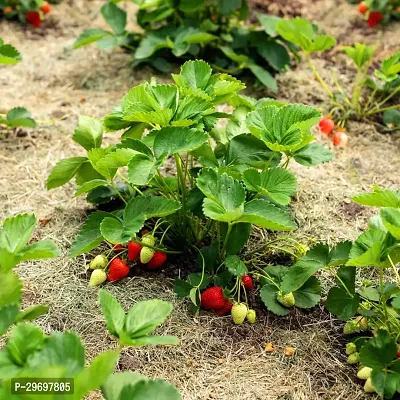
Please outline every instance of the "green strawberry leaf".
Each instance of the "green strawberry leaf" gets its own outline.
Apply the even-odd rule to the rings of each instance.
[[[132,157],[129,162],[128,167],[128,179],[131,184],[136,185],[146,185],[149,183],[156,173],[158,168],[161,164],[163,160],[156,161],[146,155],[141,154],[137,154]]]
[[[101,13],[108,24],[118,36],[124,33],[127,20],[127,13],[112,2],[108,2],[103,5],[101,9]]]
[[[135,400],[148,399],[167,400],[180,400],[181,398],[178,390],[173,386],[162,380],[142,380],[137,383],[133,386],[129,384],[125,386],[122,390],[120,394],[119,400]]]
[[[270,203],[266,200],[260,199],[256,199],[248,202],[244,205],[244,210],[242,216],[234,222],[236,223],[241,222],[251,223],[266,229],[281,231],[290,231],[297,228],[296,224],[291,219],[289,214],[285,209],[281,209]]]
[[[9,65],[11,65],[19,63],[22,59],[21,55],[17,49],[11,45],[8,44],[4,44],[4,42],[0,42],[0,64]]]
[[[80,186],[78,190],[76,191],[74,196],[76,197],[82,194],[90,192],[94,189],[95,189],[102,186],[106,186],[108,185],[108,181],[101,179],[95,179],[84,183],[84,184]]]
[[[400,240],[400,211],[399,209],[389,208],[385,208],[381,210],[380,215],[382,222],[385,227],[390,233],[392,236],[398,240]]]
[[[366,45],[356,42],[354,46],[343,46],[342,49],[353,61],[358,68],[361,68],[372,59],[375,51],[375,47]]]
[[[184,297],[188,297],[193,286],[189,283],[183,280],[179,279],[175,279],[174,282],[174,291],[177,296],[182,298]]]
[[[121,393],[125,386],[129,386],[133,387],[139,382],[148,380],[149,378],[131,371],[123,371],[125,372],[120,372],[110,375],[103,385],[101,387],[102,392],[104,396],[107,400],[121,400]]]
[[[205,170],[197,179],[197,185],[206,197],[203,202],[203,211],[205,215],[212,219],[223,222],[227,222],[229,223],[239,219],[243,213],[245,197],[245,190],[241,183],[224,173],[220,177],[215,170]]]
[[[0,268],[0,276],[2,284],[0,286],[0,307],[6,306],[12,304],[21,304],[22,296],[22,283],[18,276],[11,271],[2,271]]]
[[[56,165],[52,170],[46,182],[46,187],[48,190],[56,188],[61,186],[70,181],[77,173],[82,164],[87,161],[87,157],[74,157],[61,160]]]
[[[58,256],[62,253],[60,251],[52,240],[43,240],[31,244],[25,247],[20,251],[18,255],[20,260],[19,262],[30,260],[36,260],[40,259],[53,258]]]
[[[313,166],[324,163],[330,161],[333,157],[333,153],[327,148],[317,143],[312,143],[308,145],[295,152],[293,156],[295,161],[300,164],[308,167]]]
[[[108,331],[114,336],[118,338],[120,334],[124,331],[126,316],[125,312],[118,301],[108,292],[100,288],[98,295],[100,303],[102,309],[102,313],[106,321]]]
[[[97,148],[101,147],[103,136],[103,126],[101,121],[95,118],[82,115],[80,115],[78,124],[76,128],[72,137],[74,141],[82,146],[87,151],[93,148]]]
[[[297,184],[296,178],[292,173],[285,169],[281,168],[271,168],[260,173],[255,169],[249,169],[244,171],[243,175],[243,179],[247,189],[263,194],[271,198],[275,202],[282,205],[288,205],[292,196],[295,192]]]
[[[278,91],[278,87],[275,79],[268,70],[265,69],[258,65],[254,64],[249,64],[248,67],[250,70],[261,83],[266,87],[270,89],[273,93],[277,93]]]
[[[126,318],[125,327],[125,331],[131,339],[139,339],[151,332],[155,330],[157,326],[161,325],[171,313],[173,308],[171,304],[160,300],[149,300],[147,301],[142,301],[135,304],[129,311]]]
[[[100,228],[102,221],[107,217],[113,217],[113,215],[107,212],[102,211],[98,211],[91,214],[86,220],[77,236],[75,237],[69,252],[69,257],[75,257],[81,254],[91,251],[102,243],[104,239],[101,233]]]
[[[229,272],[234,276],[242,277],[248,273],[248,269],[247,268],[243,261],[241,261],[239,257],[235,255],[231,255],[227,257],[225,261],[225,265]]]
[[[78,37],[73,46],[74,49],[76,49],[90,44],[101,40],[102,39],[106,38],[113,37],[113,33],[106,31],[102,29],[87,29]]]
[[[362,205],[378,207],[385,207],[400,208],[400,195],[394,192],[389,190],[381,189],[375,185],[373,193],[360,194],[352,197],[352,200],[357,203]]]
[[[34,320],[38,318],[43,315],[48,313],[49,308],[48,306],[40,305],[35,305],[30,307],[19,313],[16,317],[16,321],[21,321]]]
[[[74,378],[74,400],[83,399],[90,392],[98,388],[105,383],[114,370],[118,361],[120,354],[118,351],[112,350],[102,353],[95,357],[88,367],[87,367],[76,376]]]
[[[293,292],[296,307],[307,309],[311,308],[319,304],[321,297],[321,285],[317,278],[312,275],[300,288]]]
[[[16,107],[9,111],[8,110],[6,123],[10,128],[21,127],[35,128],[36,127],[36,123],[34,119],[32,118],[30,113],[26,108],[20,107]]]
[[[0,336],[4,335],[12,324],[15,322],[19,311],[19,305],[15,304],[9,304],[11,305],[6,305],[0,308]],[[1,360],[0,362],[1,365]],[[0,358],[1,359],[1,355]]]
[[[326,302],[326,306],[329,312],[334,314],[341,320],[347,320],[354,316],[357,312],[360,302],[360,296],[357,294],[350,295],[348,292],[338,287],[334,287],[329,291],[328,296]]]

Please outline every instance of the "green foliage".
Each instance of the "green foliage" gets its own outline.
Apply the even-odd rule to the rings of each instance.
[[[120,355],[120,350],[111,350],[100,354],[87,365],[84,346],[79,337],[73,332],[54,332],[46,336],[39,327],[26,321],[35,319],[48,312],[46,306],[33,306],[20,312],[22,297],[22,282],[12,270],[20,261],[47,258],[57,256],[60,252],[52,241],[40,241],[28,245],[36,223],[35,215],[23,214],[5,220],[0,231],[0,279],[2,283],[0,291],[0,336],[9,331],[5,344],[0,351],[0,398],[10,398],[12,378],[74,378],[74,394],[63,395],[63,398],[80,400],[93,390],[100,388],[106,399],[145,399],[180,400],[179,391],[162,380],[152,380],[138,374],[129,372],[113,374]],[[109,332],[119,340],[120,349],[124,346],[136,346],[166,344],[178,344],[177,338],[166,336],[148,336],[156,327],[164,322],[173,309],[171,304],[158,300],[151,300],[135,303],[128,313],[124,312],[117,300],[106,291],[100,289],[99,298]],[[32,399],[37,395],[28,393],[23,395],[12,395],[13,399],[25,398]],[[59,394],[46,395],[52,399],[59,398]]]
[[[347,120],[358,118],[371,118],[383,113],[383,121],[386,125],[381,128],[389,132],[398,128],[400,119],[397,114],[399,106],[397,101],[400,93],[400,51],[382,61],[381,68],[374,70],[374,74],[369,73],[375,51],[375,47],[357,43],[353,46],[343,46],[342,49],[354,64],[357,70],[351,93],[343,88],[333,72],[335,80],[335,87],[329,87],[322,77],[313,63],[310,54],[328,50],[337,43],[333,37],[318,33],[318,28],[300,17],[290,20],[281,20],[276,25],[276,31],[286,40],[302,50],[309,65],[316,78],[329,97],[328,105],[329,109],[328,114],[333,115],[338,125],[344,127]]]
[[[365,0],[363,2],[368,9],[362,16],[368,23],[369,26],[373,28],[377,24],[371,16],[372,13],[380,13],[382,17],[378,24],[386,25],[391,21],[400,19],[400,0]],[[359,4],[359,1],[355,2]]]
[[[119,8],[116,1],[105,3],[101,9],[101,13],[111,30],[89,29],[83,32],[74,43],[75,49],[95,42],[99,48],[106,49],[120,46],[134,55],[134,66],[145,63],[162,72],[170,72],[174,64],[180,64],[182,59],[206,59],[217,71],[238,75],[251,74],[257,78],[259,82],[274,92],[278,90],[274,75],[286,69],[290,63],[289,49],[283,37],[278,33],[277,28],[280,18],[258,14],[259,25],[247,27],[244,23],[248,14],[247,0],[229,1],[206,0],[200,2],[181,0],[170,2],[153,1],[149,2],[131,0],[139,6],[136,19],[143,32],[130,32],[126,30],[127,13]],[[226,85],[221,83],[221,90]]]
[[[19,63],[22,59],[22,58],[19,52],[16,48],[9,44],[5,44],[1,37],[0,38],[0,64],[7,65],[11,65]]]

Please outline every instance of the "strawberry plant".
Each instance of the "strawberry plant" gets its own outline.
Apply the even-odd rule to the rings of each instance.
[[[24,24],[29,24],[35,27],[39,27],[44,20],[47,14],[51,13],[51,8],[50,4],[46,1],[40,0],[0,0],[0,16],[3,15],[5,19],[14,20],[18,20]]]
[[[276,27],[277,32],[286,40],[300,47],[304,53],[307,63],[318,81],[329,97],[329,112],[337,121],[337,126],[344,127],[347,120],[356,118],[361,119],[369,119],[378,117],[379,122],[384,122],[389,129],[397,128],[399,120],[399,106],[398,101],[400,93],[400,51],[382,61],[380,68],[375,69],[372,74],[370,70],[374,55],[375,47],[357,43],[353,46],[343,46],[343,50],[353,63],[357,71],[351,93],[347,93],[340,84],[334,72],[332,71],[335,88],[330,87],[323,79],[312,61],[311,54],[327,50],[334,46],[336,42],[333,37],[317,33],[313,25],[304,19],[298,18],[291,20],[281,20]]]
[[[273,75],[286,69],[290,62],[289,51],[294,49],[277,33],[275,27],[280,18],[258,14],[259,26],[246,26],[245,21],[248,14],[247,0],[214,0],[192,1],[183,0],[173,1],[146,1],[132,0],[139,8],[136,17],[137,23],[144,31],[131,32],[126,30],[127,13],[117,6],[118,0],[108,2],[101,8],[101,14],[112,30],[90,29],[83,32],[73,46],[77,48],[96,42],[99,48],[108,49],[120,46],[134,55],[133,67],[145,63],[162,72],[170,72],[175,64],[181,64],[182,60],[195,59],[203,59],[210,63],[216,71],[243,76],[244,72],[250,73],[273,92],[277,92],[277,85]]]
[[[400,392],[400,360],[396,357],[400,343],[400,276],[398,270],[400,259],[400,192],[381,189],[375,186],[374,192],[354,196],[353,200],[359,204],[381,208],[380,214],[370,218],[368,230],[362,233],[354,243],[348,241],[339,244],[331,250],[327,245],[319,244],[312,249],[284,274],[281,287],[285,294],[292,292],[297,303],[295,290],[307,280],[316,279],[313,275],[322,268],[331,273],[335,279],[337,285],[329,290],[326,302],[327,309],[341,320],[347,321],[343,329],[344,334],[350,335],[361,334],[345,347],[349,364],[361,364],[360,375],[366,380],[365,389],[369,392],[377,392],[381,397],[392,398],[396,392]],[[370,268],[374,269],[378,277],[378,283],[367,279],[359,285],[356,280],[357,268],[365,269]],[[314,295],[317,287],[316,282],[313,289],[306,291],[309,296]],[[388,282],[384,278],[392,277]],[[371,330],[375,337],[371,339]]]
[[[275,231],[290,231],[297,228],[289,213],[288,205],[296,189],[296,178],[288,168],[293,161],[308,167],[330,160],[332,155],[327,149],[314,142],[309,130],[320,118],[320,113],[311,107],[298,104],[285,104],[269,99],[255,100],[237,93],[244,88],[243,83],[225,73],[213,75],[210,66],[203,61],[189,61],[183,65],[179,75],[173,75],[175,85],[158,84],[153,80],[132,88],[113,111],[101,121],[82,115],[72,138],[85,149],[86,155],[61,160],[53,169],[47,181],[47,189],[59,187],[74,178],[79,186],[75,195],[87,194],[87,200],[103,208],[89,216],[70,249],[71,257],[96,249],[104,240],[112,245],[128,245],[128,262],[141,258],[137,263],[151,266],[153,257],[160,252],[165,255],[155,265],[162,265],[168,255],[181,254],[193,250],[197,255],[201,272],[180,285],[179,295],[190,295],[196,306],[200,305],[200,292],[211,280],[211,276],[224,271],[231,271],[227,276],[221,275],[226,285],[232,281],[236,289],[240,290],[240,278],[247,274],[242,262],[237,256],[248,241],[252,225]],[[123,130],[120,143],[102,148],[103,129],[110,131]],[[235,107],[232,114],[222,113],[215,107],[224,101]],[[297,245],[283,237],[274,244],[285,243],[295,251]],[[216,124],[222,117],[228,120],[225,126]],[[118,257],[125,257],[126,249],[120,247]],[[165,172],[173,164],[174,173],[168,176]],[[149,231],[140,233],[144,226]]]
[[[386,24],[393,19],[398,20],[400,19],[400,0],[366,0],[358,3],[358,10],[360,14],[364,17],[370,27],[372,28],[380,24]]]
[[[121,349],[125,346],[137,346],[167,344],[178,344],[177,338],[166,336],[154,336],[148,335],[169,316],[172,310],[172,304],[158,300],[139,301],[126,313],[116,299],[104,290],[99,290],[99,300],[109,333],[119,341],[119,348],[102,353],[92,360],[90,364],[86,365],[84,345],[78,335],[70,331],[46,334],[37,326],[30,322],[48,312],[47,306],[37,305],[21,310],[23,283],[13,271],[14,267],[21,262],[28,260],[51,258],[59,255],[59,251],[53,241],[45,240],[28,244],[36,223],[35,215],[23,214],[5,220],[0,231],[0,277],[2,284],[0,291],[0,335],[8,334],[4,345],[0,352],[0,399],[36,399],[38,393],[12,394],[13,385],[12,380],[25,378],[54,379],[73,378],[73,389],[67,394],[61,394],[61,398],[80,400],[93,390],[100,388],[106,400],[139,398],[169,400],[180,400],[180,395],[176,388],[161,380],[152,380],[137,373],[128,371],[112,374],[118,362]],[[51,399],[60,399],[60,393],[46,395]]]
[[[18,127],[23,127],[34,128],[36,124],[35,120],[31,116],[30,112],[25,108],[21,107],[17,107],[12,109],[6,114],[0,114],[0,129],[2,125],[6,128],[11,129]],[[19,63],[22,59],[22,58],[19,52],[16,48],[9,44],[5,44],[0,36],[0,65],[13,65]]]

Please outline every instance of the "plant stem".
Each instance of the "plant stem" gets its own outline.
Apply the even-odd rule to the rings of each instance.
[[[366,112],[366,116],[380,112],[385,111],[389,109],[398,108],[399,106],[400,105],[396,105],[391,107],[380,109],[380,107],[386,103],[389,100],[396,94],[399,92],[400,92],[400,87],[399,87],[395,90],[389,95],[384,99],[381,101],[367,113]]]
[[[358,108],[360,93],[360,87],[362,91],[362,87],[360,84],[360,80],[362,72],[362,68],[358,68],[354,84],[352,98],[352,105],[354,109],[357,109]]]
[[[392,106],[383,108],[373,111],[371,111],[365,114],[365,116],[367,116],[381,112],[388,111],[388,110],[400,108],[400,105],[394,105]]]
[[[157,247],[146,244],[145,247],[147,247],[156,251],[162,252],[168,254],[174,255],[183,254],[183,252],[181,251],[176,251],[161,249]],[[138,244],[142,246],[143,246],[143,243],[135,239],[131,239],[131,242]]]
[[[136,186],[131,184],[126,177],[119,172],[117,172],[117,176],[125,182],[131,187],[138,193],[142,196],[144,196],[144,195]]]
[[[306,59],[309,66],[317,79],[323,88],[329,96],[329,97],[334,98],[334,96],[332,92],[326,84],[318,72],[311,60],[309,53],[306,53]]]
[[[114,183],[112,179],[110,183],[111,185],[117,193],[117,194],[124,203],[125,205],[129,204],[127,202],[122,195]]]
[[[399,284],[400,284],[400,276],[395,265],[394,264],[389,254],[388,256],[389,262],[390,262],[396,277]]]
[[[376,88],[378,87],[375,87],[368,99],[366,105],[364,107],[364,113],[365,113],[372,102],[375,96],[378,89]]]
[[[228,223],[228,227],[227,232],[225,237],[223,246],[220,254],[220,258],[225,256],[226,249],[228,242],[233,226],[231,223]]]

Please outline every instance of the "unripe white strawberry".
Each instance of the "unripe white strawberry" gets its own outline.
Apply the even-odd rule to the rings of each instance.
[[[99,269],[95,269],[92,273],[90,278],[89,285],[91,287],[99,286],[101,284],[106,281],[107,277],[107,275],[104,270]]]
[[[146,264],[151,261],[155,252],[154,250],[148,247],[143,247],[140,252],[140,261],[142,264]]]
[[[357,352],[357,347],[354,342],[349,342],[348,344],[347,342],[346,349],[346,354],[349,355],[353,354],[353,353]]]
[[[277,299],[279,303],[288,308],[293,307],[295,304],[295,299],[293,293],[291,292],[287,294],[282,294],[284,293],[280,292],[277,295]]]
[[[364,391],[367,393],[375,393],[376,391],[374,387],[372,386],[372,382],[370,376],[366,381],[364,387]]]
[[[362,368],[358,371],[357,376],[359,379],[366,380],[370,378],[372,370],[372,368],[366,367],[360,367]]]
[[[155,240],[154,236],[148,234],[142,237],[142,245],[147,245],[154,246],[155,242]]]
[[[232,307],[231,311],[231,315],[234,323],[238,325],[242,325],[245,320],[247,315],[248,309],[246,305],[242,303],[238,304],[236,304]]]
[[[350,354],[347,360],[347,363],[351,365],[353,364],[357,364],[360,360],[360,356],[358,352],[357,352]]]
[[[89,265],[89,269],[93,270],[98,269],[104,269],[107,267],[108,261],[107,257],[103,254],[99,254],[101,255],[98,255],[91,261]]]
[[[247,312],[246,318],[247,320],[250,324],[254,324],[256,321],[256,314],[255,310],[249,309]]]

